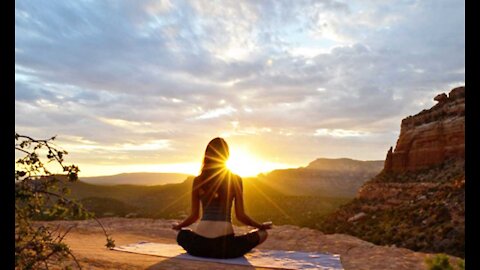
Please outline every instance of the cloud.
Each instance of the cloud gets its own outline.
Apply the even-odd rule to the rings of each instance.
[[[209,111],[206,112],[194,118],[197,119],[208,119],[215,118],[219,117],[223,115],[229,115],[236,111],[236,109],[230,106],[222,108],[220,108]]]
[[[369,134],[368,132],[364,132],[355,130],[333,129],[328,129],[323,128],[315,130],[314,136],[323,136],[342,137],[351,137],[368,136]]]
[[[304,165],[316,157],[345,155],[363,159],[383,158],[385,150],[395,142],[401,119],[433,105],[433,96],[465,83],[465,39],[464,4],[456,1],[408,1],[383,3],[371,0],[350,2],[330,0],[280,1],[242,1],[217,3],[210,1],[165,1],[134,2],[71,1],[55,2],[23,1],[15,3],[15,66],[16,131],[42,137],[54,135],[83,138],[69,143],[75,150],[82,145],[105,145],[94,158],[99,162],[120,159],[124,162],[184,163],[199,160],[205,144],[213,137],[225,134],[232,143],[249,145],[277,162]],[[168,142],[168,147],[153,147],[156,151],[149,151],[145,145],[157,142]],[[85,162],[93,157],[72,151],[74,157]],[[192,152],[199,153],[193,159]]]

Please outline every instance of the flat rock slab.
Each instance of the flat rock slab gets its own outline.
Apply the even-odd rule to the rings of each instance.
[[[329,254],[314,252],[307,252],[276,250],[266,250],[254,249],[243,257],[231,259],[220,259],[196,257],[188,254],[179,246],[175,244],[170,244],[156,243],[143,241],[141,242],[125,245],[114,248],[114,250],[126,252],[178,259],[189,260],[212,262],[224,264],[243,265],[253,267],[267,267],[275,269],[292,269],[311,270],[315,269],[322,270],[343,270],[339,255],[335,254]]]
[[[336,254],[340,254],[342,266],[346,270],[428,270],[425,259],[434,255],[410,250],[403,248],[375,245],[352,236],[340,234],[324,234],[317,230],[289,225],[279,225],[268,231],[269,235],[266,241],[257,247],[263,250],[293,250],[303,252],[312,252]],[[61,221],[39,222],[44,225],[55,227],[59,225],[65,230],[71,226],[75,227],[65,236],[65,241],[71,248],[85,270],[103,270],[107,269],[128,270],[144,269],[153,270],[203,270],[220,269],[239,270],[252,269],[263,270],[274,269],[269,267],[256,267],[241,265],[228,265],[215,262],[206,262],[162,257],[110,250],[105,247],[106,240],[102,230],[94,220],[83,220],[79,221]],[[114,217],[100,219],[117,246],[122,246],[142,241],[169,244],[176,244],[176,232],[170,229],[172,223],[179,220],[147,219],[143,218],[131,219]],[[248,232],[251,228],[234,226],[235,232],[240,233]],[[460,258],[449,256],[451,263],[456,265]]]

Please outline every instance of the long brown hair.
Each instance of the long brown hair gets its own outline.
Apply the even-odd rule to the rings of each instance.
[[[234,193],[230,191],[231,188],[232,174],[226,166],[226,163],[229,157],[229,149],[228,145],[224,139],[219,137],[216,137],[209,142],[206,148],[200,175],[196,177],[198,179],[194,185],[194,189],[198,189],[200,196],[206,200],[208,200],[207,204],[213,199],[227,202],[227,199],[232,197]],[[216,192],[220,189],[224,190],[224,192]]]
[[[227,161],[229,157],[229,149],[228,145],[224,139],[219,137],[216,137],[209,142],[206,148],[204,157],[201,171],[201,175],[206,173],[210,174],[217,170],[224,169]]]
[[[195,188],[199,188],[201,193],[211,189],[213,184],[215,190],[217,188],[221,180],[228,174],[228,170],[226,167],[226,163],[229,157],[229,150],[228,146],[226,142],[223,138],[217,137],[209,142],[206,148],[201,171],[200,175],[196,178],[199,180]],[[210,190],[214,193],[216,191]]]

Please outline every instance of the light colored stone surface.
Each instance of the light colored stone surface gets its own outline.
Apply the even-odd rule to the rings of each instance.
[[[275,226],[269,232],[269,238],[258,248],[263,249],[292,250],[311,252],[324,252],[340,254],[343,266],[347,270],[389,269],[402,270],[427,269],[424,260],[430,254],[415,252],[408,249],[378,246],[348,235],[335,234],[329,235],[316,230],[289,225]],[[54,226],[58,224],[65,226],[76,226],[65,238],[66,243],[70,246],[81,263],[84,269],[147,269],[151,270],[164,269],[231,269],[235,270],[246,269],[267,269],[244,266],[236,266],[205,262],[197,262],[165,258],[107,250],[104,246],[105,242],[101,228],[93,220],[88,221],[64,221],[44,222],[42,223]],[[115,240],[116,246],[141,241],[149,241],[163,243],[175,243],[176,232],[170,229],[170,225],[175,220],[132,219],[120,218],[105,218],[100,220]],[[251,228],[243,227],[235,227],[237,233],[247,232]]]

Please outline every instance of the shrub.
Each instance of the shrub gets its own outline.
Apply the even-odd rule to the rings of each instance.
[[[453,270],[453,268],[449,261],[449,259],[447,255],[445,254],[438,254],[432,258],[430,257],[425,260],[428,266],[428,270]]]
[[[91,218],[92,214],[85,210],[81,204],[67,197],[70,190],[60,183],[65,182],[75,182],[78,178],[79,167],[72,165],[64,165],[64,157],[68,152],[53,144],[55,137],[44,140],[39,140],[15,133],[15,151],[25,155],[15,161],[15,269],[48,269],[50,264],[56,264],[68,258],[72,258],[80,269],[81,267],[69,247],[63,241],[64,237],[73,227],[69,228],[64,232],[58,232],[59,228],[53,229],[46,226],[36,224],[34,220],[45,219]],[[45,166],[45,157],[48,164],[52,162],[62,167],[63,175],[52,174]],[[103,230],[107,239],[107,248],[114,248],[114,241],[109,236],[100,222],[96,220]]]

